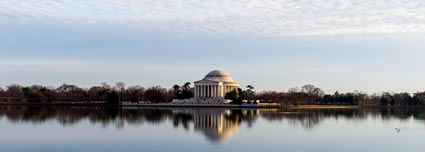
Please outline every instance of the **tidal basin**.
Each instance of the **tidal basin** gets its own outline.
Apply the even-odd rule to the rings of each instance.
[[[92,151],[96,152],[115,151],[194,151],[241,151],[245,152],[272,151],[321,151],[325,152],[336,151],[419,151],[422,147],[425,134],[425,110],[417,108],[381,109],[377,108],[363,109],[309,109],[301,110],[269,109],[185,108],[162,108],[82,106],[0,106],[0,150],[20,152],[27,151]]]

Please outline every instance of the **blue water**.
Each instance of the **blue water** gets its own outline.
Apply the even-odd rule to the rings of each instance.
[[[244,152],[273,151],[308,152],[327,152],[390,151],[422,151],[425,134],[425,110],[419,109],[345,109],[323,110],[280,110],[246,109],[218,109],[196,108],[132,108],[90,107],[0,106],[0,151],[22,152],[27,151],[60,151],[64,152],[71,151],[109,152],[124,151],[150,151],[154,152],[173,151],[198,152],[221,151],[240,151]]]

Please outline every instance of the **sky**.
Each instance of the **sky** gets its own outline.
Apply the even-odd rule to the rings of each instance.
[[[202,79],[208,72],[217,69],[224,70],[244,87],[249,84],[254,86],[257,91],[271,90],[282,91],[307,84],[313,84],[323,89],[326,93],[347,92],[358,90],[370,93],[379,93],[383,91],[412,93],[425,90],[425,1],[416,0],[231,0],[46,0],[1,0],[0,5],[0,87],[4,88],[10,84],[59,86],[64,83],[88,87],[105,82],[112,84],[121,80],[129,85],[155,86],[170,87],[175,84],[181,84]]]

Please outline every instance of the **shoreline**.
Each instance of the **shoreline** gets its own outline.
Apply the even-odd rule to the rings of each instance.
[[[58,103],[42,104],[36,103],[38,104],[22,103],[0,103],[0,106],[14,105],[19,106],[17,105],[26,106],[94,106],[117,107],[149,107],[153,108],[158,107],[158,108],[162,107],[189,108],[249,108],[268,109],[266,108],[273,109],[357,109],[380,108],[394,109],[411,108],[425,108],[425,106],[369,106],[347,105],[301,105],[297,106],[289,105],[272,104],[262,103],[257,105],[255,104],[245,104],[241,105],[229,104],[170,104],[166,103],[150,104],[93,104],[71,103]]]

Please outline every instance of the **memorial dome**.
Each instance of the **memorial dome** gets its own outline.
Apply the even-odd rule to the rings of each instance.
[[[232,78],[225,72],[220,70],[216,70],[209,72],[204,78],[204,80],[208,80],[220,82],[234,82]]]

